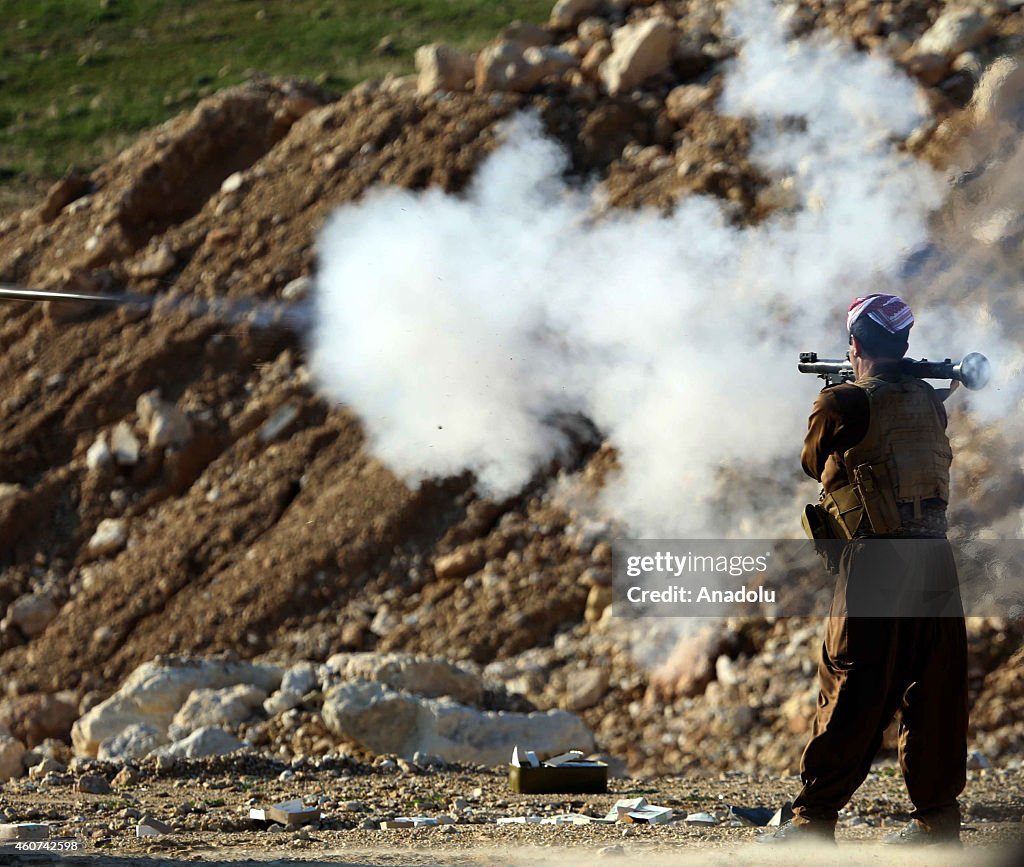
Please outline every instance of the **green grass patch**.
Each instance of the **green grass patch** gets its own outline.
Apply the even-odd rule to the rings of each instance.
[[[33,189],[73,168],[89,170],[129,144],[140,130],[159,124],[218,89],[240,83],[255,74],[314,79],[339,92],[367,78],[413,71],[413,53],[420,44],[438,40],[465,48],[478,48],[511,20],[546,20],[553,0],[212,0],[5,0],[0,49],[0,204],[13,196],[11,189]],[[394,53],[384,56],[374,50],[385,35],[393,41]]]

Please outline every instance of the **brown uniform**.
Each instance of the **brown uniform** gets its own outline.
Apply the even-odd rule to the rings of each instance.
[[[900,711],[899,760],[914,809],[912,816],[930,830],[949,832],[958,830],[960,817],[957,799],[966,781],[967,695],[966,632],[958,595],[955,616],[931,617],[850,616],[865,593],[884,596],[894,560],[888,541],[856,538],[845,545],[818,668],[820,693],[812,735],[801,760],[803,788],[794,803],[795,822],[822,821],[832,823],[866,777],[890,720]],[[849,383],[824,390],[815,402],[802,452],[803,469],[830,491],[847,483],[843,454],[866,436],[870,411],[869,399],[862,388]],[[938,585],[956,586],[956,567],[948,542],[929,527],[928,541],[915,544],[912,568]],[[890,381],[900,376],[894,367],[876,366],[871,375]]]

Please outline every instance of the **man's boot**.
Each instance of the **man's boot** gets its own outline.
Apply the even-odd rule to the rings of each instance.
[[[805,843],[835,845],[834,824],[829,822],[821,821],[809,821],[797,822],[790,820],[782,825],[773,833],[760,834],[756,839],[758,843],[773,844],[798,844]]]
[[[915,819],[910,821],[903,829],[892,833],[883,838],[883,843],[891,845],[920,846],[943,845],[957,847],[961,846],[958,827],[952,827],[940,829],[928,828],[921,822]]]

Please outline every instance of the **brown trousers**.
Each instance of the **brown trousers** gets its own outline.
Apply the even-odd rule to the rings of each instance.
[[[794,803],[796,822],[821,821],[833,823],[867,775],[889,722],[900,711],[899,760],[913,808],[912,816],[931,830],[958,830],[960,819],[957,797],[965,786],[968,714],[966,632],[958,590],[950,604],[949,587],[956,588],[956,566],[947,541],[934,539],[912,550],[913,557],[894,558],[881,539],[866,544],[855,540],[844,549],[818,670],[820,690],[814,727],[801,761],[802,790]],[[877,613],[879,598],[898,598],[901,573],[909,561],[918,579],[928,575],[930,586],[948,590],[939,608],[948,616],[860,616],[866,611]],[[920,614],[920,606],[908,605],[903,611]]]

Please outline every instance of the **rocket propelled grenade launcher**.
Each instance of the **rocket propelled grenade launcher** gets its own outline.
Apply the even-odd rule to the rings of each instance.
[[[991,375],[991,364],[982,353],[971,352],[958,363],[948,358],[942,361],[919,360],[904,358],[901,362],[901,372],[920,378],[957,380],[970,390],[978,390],[986,387]],[[820,359],[815,352],[800,353],[798,366],[799,372],[814,374],[825,380],[827,387],[856,380],[850,360]]]

